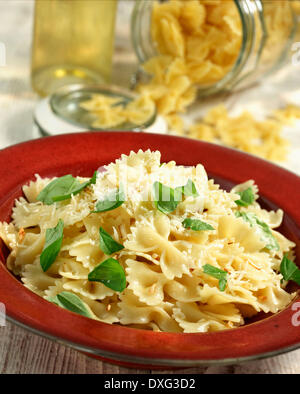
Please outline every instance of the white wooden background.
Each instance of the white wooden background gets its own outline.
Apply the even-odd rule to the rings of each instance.
[[[0,57],[0,148],[40,136],[33,126],[33,111],[38,100],[37,95],[32,92],[30,84],[30,49],[32,32],[33,0],[0,0],[0,48],[3,43],[6,49],[6,65],[2,67]],[[89,373],[136,373],[153,372],[122,368],[94,360],[71,349],[33,334],[7,322],[6,327],[0,327],[0,373],[4,374],[11,373],[76,373],[80,374]],[[288,102],[300,103],[300,68],[291,66],[276,77],[266,82],[263,86],[255,88],[245,93],[229,97],[227,103],[234,114],[244,108],[250,109],[258,117],[263,117],[271,110]],[[300,349],[284,355],[258,361],[253,361],[238,365],[192,368],[175,372],[192,373],[254,374],[261,373],[300,373]],[[114,62],[114,83],[119,83],[127,85],[131,74],[136,68],[136,60],[129,41],[129,16],[133,1],[125,0],[120,4],[118,13],[116,50]],[[287,162],[282,165],[300,175],[300,122],[296,126],[285,128],[284,133],[290,140],[292,144],[292,150]],[[199,113],[205,109],[203,105],[195,107],[193,111]],[[173,373],[170,371],[161,371],[165,373]]]

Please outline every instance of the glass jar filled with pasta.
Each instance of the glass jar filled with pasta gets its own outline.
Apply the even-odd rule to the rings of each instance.
[[[169,0],[160,1],[141,0],[136,2],[135,8],[132,15],[132,37],[135,50],[139,60],[147,74],[152,75],[152,79],[147,85],[148,90],[154,95],[159,96],[165,86],[170,85],[170,81],[174,81],[174,76],[181,77],[181,82],[177,89],[183,89],[183,85],[190,85],[185,98],[186,102],[191,101],[196,87],[198,95],[205,95],[217,93],[221,91],[244,87],[258,81],[266,75],[280,68],[290,59],[292,43],[300,37],[299,27],[300,1],[292,0]]]

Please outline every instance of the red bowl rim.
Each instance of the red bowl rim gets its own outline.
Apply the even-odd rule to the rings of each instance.
[[[212,333],[181,334],[152,332],[98,322],[62,309],[36,295],[26,288],[0,262],[0,301],[5,305],[8,319],[36,333],[94,355],[139,365],[182,366],[193,366],[214,363],[234,363],[245,360],[256,359],[278,354],[298,348],[300,343],[300,328],[292,323],[299,298],[295,299],[291,305],[281,312],[260,321],[238,328]],[[36,172],[43,176],[59,176],[71,172],[75,175],[90,176],[94,169],[117,158],[123,153],[127,154],[132,150],[144,149],[160,150],[162,154],[162,161],[176,160],[178,164],[193,165],[199,162],[204,164],[208,172],[237,184],[248,179],[255,179],[263,196],[277,205],[293,219],[298,239],[300,239],[300,213],[298,209],[300,177],[265,160],[231,149],[182,137],[130,132],[87,132],[78,134],[69,134],[38,139],[16,145],[0,151],[0,220],[8,220],[14,199],[21,195],[21,186],[31,180]],[[300,250],[297,245],[297,256],[299,260]],[[280,187],[273,187],[280,180]]]

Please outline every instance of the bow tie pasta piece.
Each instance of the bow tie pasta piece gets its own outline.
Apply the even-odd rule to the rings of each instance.
[[[91,282],[86,279],[82,280],[69,280],[64,282],[63,287],[65,290],[70,291],[76,294],[81,295],[92,300],[102,300],[107,297],[114,295],[115,292],[107,287],[101,283],[95,282]]]
[[[58,265],[59,263],[59,268],[58,273],[63,277],[69,279],[85,279],[87,278],[89,273],[89,269],[83,266],[83,264],[77,261],[73,258],[67,257],[59,257],[57,260]]]
[[[114,296],[105,298],[100,302],[84,296],[80,294],[80,298],[84,305],[88,310],[91,316],[96,320],[111,324],[119,322],[119,320],[117,316],[119,309],[117,305],[118,299]],[[47,288],[44,293],[44,298],[48,301],[55,298],[58,294],[65,291],[64,285],[67,281],[66,277],[61,279],[56,279],[54,285]],[[72,294],[76,294],[75,292]]]
[[[21,275],[24,269],[28,264],[32,264],[35,257],[41,253],[44,245],[44,235],[27,232],[22,237],[22,241],[20,241],[20,232],[15,235],[14,253],[12,253],[8,256],[7,263],[8,268],[13,271],[17,275]],[[23,229],[24,233],[26,231]],[[9,243],[12,245],[12,242]]]
[[[23,265],[31,264],[32,262],[32,256],[40,254],[43,248],[44,242],[44,235],[42,234],[37,234],[29,232],[25,234],[24,238],[20,244],[19,245],[19,250],[16,256],[15,264],[16,266]]]
[[[131,324],[147,324],[153,321],[162,331],[175,332],[180,332],[182,331],[176,321],[172,317],[172,304],[167,302],[162,303],[158,306],[150,306],[140,301],[139,300],[130,289],[126,289],[120,296],[121,301],[118,305],[120,309],[119,316],[121,323],[126,325]]]
[[[189,33],[194,34],[192,33],[196,33],[198,29],[202,26],[205,21],[206,14],[206,10],[205,5],[201,4],[198,0],[194,0],[187,2],[181,10],[180,17],[180,21],[183,29]]]
[[[12,218],[14,223],[17,227],[22,228],[38,226],[42,227],[45,222],[50,222],[52,217],[55,215],[55,206],[47,206],[40,203],[41,202],[31,203],[27,202],[22,196],[20,199],[15,201],[15,205],[13,209]]]
[[[231,294],[227,291],[221,292],[217,286],[211,286],[205,283],[201,289],[200,294],[201,292],[201,300],[203,304],[214,305],[224,304],[229,303],[234,303],[235,305],[244,304],[250,305],[258,312],[260,309],[259,304],[257,299],[251,292],[246,290],[246,298],[245,293],[241,294]]]
[[[271,229],[279,227],[281,225],[283,218],[283,211],[279,208],[276,212],[274,211],[268,211],[259,207],[255,206],[249,206],[247,212],[250,212],[257,216],[260,220],[267,224]]]
[[[192,321],[187,321],[187,319],[180,309],[176,308],[174,308],[174,315],[173,313],[174,318],[178,323],[181,328],[182,328],[184,333],[191,333],[208,332],[224,330],[229,327],[227,327],[223,322],[219,322],[212,319],[207,319],[206,315],[202,314],[202,319],[199,320],[195,322],[194,320]]]
[[[221,329],[230,328],[243,324],[243,318],[236,307],[232,304],[219,305],[213,308],[214,312],[212,312],[212,308],[208,306],[199,307],[196,303],[185,303],[177,302],[173,314],[175,319],[186,333],[191,332],[198,332],[217,331]]]
[[[171,280],[167,281],[164,287],[165,293],[172,298],[177,301],[189,303],[192,302],[201,301],[201,296],[200,292],[201,286],[199,286],[201,279],[196,276],[191,276],[183,275],[182,278],[177,278],[171,281]]]
[[[18,239],[18,233],[17,229],[14,225],[13,223],[0,222],[0,236],[4,243],[12,250],[13,250],[17,247]]]
[[[283,258],[284,254],[289,253],[293,256],[294,256],[294,252],[293,249],[295,248],[296,244],[287,239],[287,238],[277,231],[272,230],[274,231],[272,232],[275,238],[278,243],[279,247],[279,249],[276,253],[277,256],[281,259]]]
[[[92,269],[104,258],[104,254],[100,249],[97,242],[89,238],[86,232],[85,232],[73,238],[68,238],[63,240],[61,251],[68,253],[70,257],[74,258],[83,265],[84,268]]]
[[[141,125],[145,123],[152,117],[153,117],[156,111],[155,104],[151,98],[149,94],[144,94],[137,99],[130,102],[122,112],[128,121],[136,125]]]
[[[56,285],[57,275],[49,273],[49,271],[45,273],[42,269],[40,263],[39,258],[36,258],[34,262],[25,266],[22,272],[22,281],[27,288],[41,296],[43,296],[45,291],[50,287]]]
[[[203,287],[201,291],[202,302],[209,305],[216,305],[228,303],[234,303],[237,307],[242,306],[241,310],[243,310],[243,306],[246,305],[251,306],[256,312],[262,311],[266,313],[270,312],[275,313],[281,310],[283,304],[287,305],[294,298],[295,294],[290,294],[280,288],[280,283],[278,280],[265,287],[254,292],[246,289],[241,286],[234,286],[232,294],[228,291],[221,293],[217,287],[212,287],[206,284]]]
[[[52,181],[52,179],[46,178],[42,178],[37,174],[35,175],[36,179],[35,181],[30,181],[28,185],[24,185],[22,189],[24,194],[26,198],[29,203],[37,202],[37,197],[42,190],[43,189]]]
[[[96,300],[92,300],[91,298],[82,296],[82,298],[85,303],[89,308],[93,315],[95,319],[109,324],[118,323],[119,321],[118,315],[119,309],[117,304],[118,300],[114,297],[107,297],[103,299],[101,303]]]
[[[281,310],[284,306],[288,305],[295,296],[295,293],[291,294],[288,293],[281,288],[279,283],[275,283],[271,286],[267,286],[264,288],[257,291],[257,292],[253,294],[257,297],[260,309],[266,313],[275,313]]]
[[[44,292],[44,298],[48,300],[54,298],[57,294],[62,292],[64,291],[63,284],[65,280],[64,278],[59,278],[54,281],[54,285],[50,285]]]
[[[137,261],[143,261],[148,263],[152,263],[158,266],[160,265],[159,256],[156,254],[150,255],[151,251],[148,253],[144,253],[139,251],[124,249],[126,250],[122,250],[119,254],[119,260],[124,262],[125,265],[128,258],[132,259],[136,258]]]
[[[260,234],[256,231],[247,223],[241,218],[237,218],[233,216],[222,216],[219,220],[218,233],[220,238],[232,239],[239,244],[244,247],[245,251],[250,252],[257,252],[261,250],[265,247],[265,243],[260,239]]]
[[[128,284],[128,289],[131,289],[135,295],[139,298],[140,301],[150,306],[155,305],[160,305],[164,300],[164,286],[168,280],[162,273],[158,272],[151,268],[149,264],[129,259],[126,260],[127,267],[126,270]]]
[[[183,57],[185,53],[185,43],[180,24],[177,18],[179,15],[179,8],[181,8],[181,4],[166,4],[162,7],[156,3],[154,3],[152,17],[152,36],[161,54],[171,55],[175,57]]]
[[[191,259],[196,252],[197,254],[197,244],[206,244],[209,238],[210,233],[209,235],[208,231],[199,231],[187,230],[183,228],[182,223],[178,223],[177,225],[172,227],[171,235],[177,240],[172,243],[180,250],[186,252],[190,255]]]
[[[153,224],[145,222],[137,223],[135,228],[132,228],[132,235],[129,237],[129,241],[125,242],[124,246],[130,250],[135,250],[146,253],[147,252],[151,252],[160,255],[160,265],[163,272],[167,279],[174,279],[174,277],[180,277],[184,274],[189,274],[188,261],[185,255],[179,251],[167,237],[168,233],[161,235]]]

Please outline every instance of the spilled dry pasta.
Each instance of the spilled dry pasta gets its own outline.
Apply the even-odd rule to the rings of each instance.
[[[213,107],[202,119],[194,119],[192,124],[182,116],[196,100],[198,87],[209,87],[227,77],[234,67],[242,50],[243,34],[243,26],[237,2],[232,0],[168,0],[164,1],[152,1],[151,11],[150,34],[155,56],[149,57],[142,66],[148,77],[146,81],[138,83],[134,92],[141,96],[124,106],[124,99],[94,94],[88,101],[81,103],[81,107],[90,113],[93,127],[99,129],[116,128],[129,129],[135,126],[146,129],[157,113],[165,118],[170,133],[182,135],[231,147],[274,161],[285,161],[290,150],[289,142],[283,135],[283,127],[300,118],[300,108],[290,105],[283,109],[270,113],[264,121],[260,121],[248,112],[244,112],[233,118],[224,106]],[[252,11],[256,30],[253,51],[259,58],[256,74],[265,72],[274,66],[288,42],[293,22],[291,7],[298,18],[300,14],[300,1],[276,0],[263,2],[262,16],[257,5],[250,7]],[[268,33],[264,40],[261,19],[265,22],[264,28]]]
[[[94,94],[90,99],[81,103],[80,106],[91,114],[93,117],[92,127],[96,128],[105,129],[127,124],[139,126],[143,126],[152,118],[156,115],[155,103],[146,95],[142,95],[130,101],[125,105],[124,102],[124,97],[120,96],[111,97],[100,94]]]
[[[235,187],[231,192],[226,192],[208,178],[203,166],[190,167],[178,166],[175,162],[161,163],[160,152],[140,151],[120,158],[90,179],[67,176],[51,179],[42,179],[37,175],[36,180],[23,187],[24,195],[15,202],[11,223],[0,224],[0,236],[11,251],[7,259],[7,268],[20,278],[26,287],[47,300],[72,311],[104,322],[157,331],[178,332],[210,332],[245,325],[245,319],[261,311],[275,313],[286,307],[295,295],[284,290],[289,279],[299,282],[298,269],[293,261],[293,243],[274,229],[280,226],[284,214],[280,209],[276,212],[262,209],[257,201],[258,189],[252,180]]]

